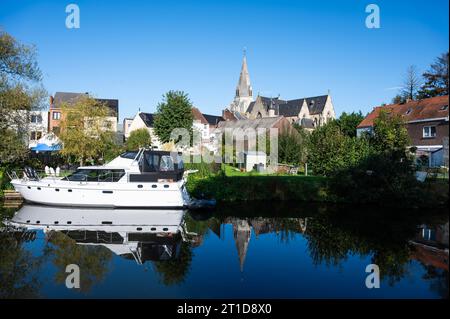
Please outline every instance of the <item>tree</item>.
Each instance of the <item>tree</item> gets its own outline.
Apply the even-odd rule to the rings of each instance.
[[[420,85],[421,83],[420,79],[418,75],[417,67],[413,65],[412,65],[407,68],[404,78],[403,87],[400,93],[400,94],[405,100],[410,99],[408,100],[413,100],[416,98],[418,90],[420,89]]]
[[[308,134],[303,130],[295,130],[291,131],[290,130],[280,134],[278,142],[278,148],[279,162],[284,163],[297,165],[305,163],[306,159],[307,149],[307,142]]]
[[[375,150],[379,152],[400,151],[404,152],[407,150],[407,146],[410,145],[410,141],[408,133],[405,126],[405,123],[402,117],[398,115],[393,115],[383,110],[382,110],[379,115],[374,122],[374,133],[371,139],[371,143]]]
[[[348,114],[345,112],[342,113],[340,117],[336,121],[340,129],[343,134],[349,137],[356,137],[356,129],[357,127],[361,122],[364,118],[364,117],[361,112],[361,111],[357,112],[353,112]]]
[[[36,51],[34,47],[21,44],[17,42],[14,38],[4,31],[0,31],[0,137],[0,164],[8,164],[24,159],[28,151],[28,133],[27,128],[28,122],[28,111],[41,108],[43,104],[43,99],[46,94],[41,85],[41,72],[36,61]]]
[[[327,175],[336,169],[344,166],[344,151],[345,137],[341,132],[338,126],[335,122],[331,122],[319,127],[311,133],[308,148],[309,149],[308,156],[308,163],[312,169],[314,174],[319,175]]]
[[[88,96],[78,98],[72,104],[62,103],[62,109],[64,115],[61,124],[61,132],[59,137],[64,145],[60,153],[65,156],[72,157],[82,165],[88,159],[94,160],[99,160],[102,156],[111,146],[111,144],[115,144],[115,136],[113,131],[111,130],[110,123],[105,119],[109,113],[108,106]]]
[[[143,147],[147,147],[151,145],[151,137],[149,131],[145,128],[140,128],[142,129],[138,129],[131,132],[129,137],[126,142],[127,151],[128,150],[136,150]]]
[[[447,52],[438,57],[432,65],[431,63],[430,69],[423,74],[424,79],[425,77],[425,82],[418,93],[418,96],[420,99],[438,96],[449,95],[449,52]]]
[[[164,143],[171,141],[171,134],[174,129],[177,128],[185,129],[192,134],[193,117],[192,112],[192,104],[188,97],[188,95],[181,91],[168,91],[163,97],[163,102],[159,103],[157,107],[157,111],[155,115],[154,124],[154,130],[160,141]],[[178,140],[173,141],[178,143]]]

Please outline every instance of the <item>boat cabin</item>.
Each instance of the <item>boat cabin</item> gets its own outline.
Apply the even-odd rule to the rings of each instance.
[[[119,156],[123,159],[137,161],[139,168],[139,172],[133,173],[129,173],[128,182],[174,182],[182,179],[184,171],[184,165],[180,154],[175,152],[147,150],[142,149],[138,151],[127,151]],[[76,172],[66,177],[68,181],[91,182],[118,182],[125,174],[125,168],[121,168],[105,166],[94,166],[90,167],[79,167]]]

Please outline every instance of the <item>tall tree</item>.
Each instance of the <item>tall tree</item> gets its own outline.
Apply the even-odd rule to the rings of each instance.
[[[352,137],[356,137],[356,128],[361,122],[364,118],[364,117],[361,112],[361,111],[357,112],[353,112],[348,114],[345,112],[342,113],[340,117],[336,121],[341,130],[342,133],[347,136]]]
[[[154,122],[154,131],[162,143],[166,143],[171,141],[171,134],[174,129],[178,128],[185,129],[192,134],[193,117],[192,112],[192,104],[187,94],[181,91],[168,91],[163,97],[163,101],[158,104]],[[177,140],[173,142],[179,142]]]
[[[151,136],[149,132],[146,128],[140,128],[142,129],[135,130],[131,132],[129,137],[126,142],[126,146],[128,150],[136,150],[143,147],[147,147],[151,145]]]
[[[449,51],[436,58],[435,62],[431,64],[430,69],[423,74],[424,79],[425,77],[425,82],[421,88],[418,93],[418,97],[422,99],[431,97],[447,95],[449,94]]]
[[[41,72],[36,61],[36,50],[33,46],[29,46],[21,44],[9,34],[0,30],[0,137],[0,164],[8,164],[22,159],[26,156],[27,152],[28,133],[27,129],[28,121],[28,111],[41,108],[43,105],[44,97],[46,93],[41,84]]]
[[[405,99],[413,100],[416,98],[418,90],[420,89],[421,80],[418,74],[417,67],[413,65],[412,65],[407,68],[404,78],[403,87],[401,91],[401,96]]]
[[[62,107],[63,111],[63,116],[61,124],[61,132],[59,137],[63,143],[63,147],[61,151],[62,155],[75,158],[81,165],[88,159],[98,161],[111,145],[115,143],[115,137],[110,125],[106,118],[110,111],[106,105],[90,97],[80,97],[71,104],[63,103]]]

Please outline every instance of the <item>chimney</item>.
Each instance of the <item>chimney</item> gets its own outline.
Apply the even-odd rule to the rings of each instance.
[[[414,100],[410,98],[407,98],[405,102],[405,103],[409,103],[410,102]]]
[[[50,106],[50,108],[53,108],[54,99],[53,96],[50,96],[49,100]]]

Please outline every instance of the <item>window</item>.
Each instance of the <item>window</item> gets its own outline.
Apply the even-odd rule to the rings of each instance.
[[[38,140],[42,138],[42,133],[43,132],[39,131],[37,132],[36,133],[36,139]]]
[[[61,118],[61,112],[53,112],[52,115],[52,119],[55,120],[60,120]]]
[[[445,105],[441,107],[440,110],[444,111],[448,109],[448,105]]]
[[[410,107],[406,112],[405,114],[408,115],[412,112],[412,110]]]
[[[42,123],[42,116],[40,115],[31,115],[31,117],[30,122],[33,123],[37,123],[35,124]]]
[[[436,127],[432,126],[426,126],[424,127],[423,128],[423,138],[432,138],[436,136]]]
[[[32,133],[31,131],[30,140],[36,140],[36,132],[33,131]]]

